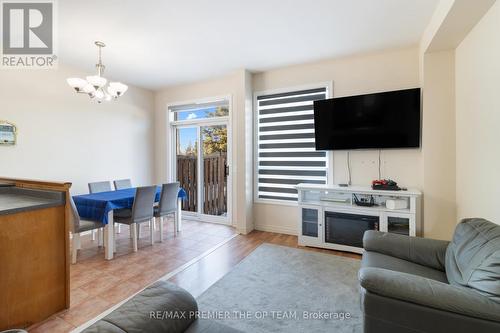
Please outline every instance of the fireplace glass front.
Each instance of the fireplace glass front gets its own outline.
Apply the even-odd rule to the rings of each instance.
[[[354,214],[335,212],[326,212],[325,213],[325,242],[330,243],[363,248],[363,235],[366,230],[379,230],[379,217],[375,216]]]

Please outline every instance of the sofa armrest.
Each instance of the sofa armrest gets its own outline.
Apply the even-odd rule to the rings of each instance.
[[[482,295],[466,287],[454,286],[434,280],[418,276],[400,272],[378,268],[362,268],[359,272],[359,278],[361,286],[369,292],[382,296],[454,313],[467,316],[500,322],[500,303],[497,303]]]
[[[443,271],[445,271],[445,256],[447,247],[449,243],[448,241],[416,237],[412,237],[401,235],[370,230],[364,233],[363,241],[364,249],[368,251],[372,251],[391,256]]]

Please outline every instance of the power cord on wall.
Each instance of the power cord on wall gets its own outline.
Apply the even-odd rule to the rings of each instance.
[[[350,151],[347,151],[347,162],[348,180],[348,184],[349,186],[352,184],[351,181],[351,170],[350,155]],[[378,153],[378,178],[379,180],[382,179],[381,170],[381,150],[379,150]]]
[[[378,178],[380,181],[381,177],[381,150],[379,150],[378,159]]]
[[[347,151],[347,160],[348,176],[348,184],[350,187],[351,183],[351,176],[350,159],[350,151]]]

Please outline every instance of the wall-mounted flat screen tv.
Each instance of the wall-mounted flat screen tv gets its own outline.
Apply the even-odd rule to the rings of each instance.
[[[420,135],[421,131],[420,116],[420,88],[385,92],[315,101],[314,108],[315,142],[317,150],[379,149],[392,148],[416,148],[420,146]]]

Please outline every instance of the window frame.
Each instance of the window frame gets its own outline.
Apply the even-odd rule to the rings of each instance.
[[[231,122],[232,118],[232,95],[226,95],[212,97],[196,99],[187,101],[170,103],[167,106],[167,126],[186,126],[199,123],[206,123],[208,124],[217,122],[226,121]],[[180,106],[196,104],[204,104],[217,103],[221,101],[227,101],[228,109],[228,115],[224,116],[217,117],[211,118],[198,118],[187,120],[179,120],[171,119],[171,115],[175,112],[170,109]]]
[[[253,124],[254,128],[253,139],[254,155],[253,168],[253,193],[254,191],[253,200],[255,204],[266,204],[290,206],[298,207],[298,201],[294,201],[273,199],[265,199],[259,198],[258,181],[259,176],[258,172],[259,168],[259,146],[258,148],[259,140],[259,125],[258,102],[257,98],[260,96],[292,92],[311,89],[326,88],[326,98],[332,98],[333,94],[333,81],[326,81],[317,83],[273,89],[271,89],[260,91],[254,91],[253,96]],[[332,167],[333,165],[333,153],[330,151],[326,151],[326,184],[331,184],[333,177]]]

